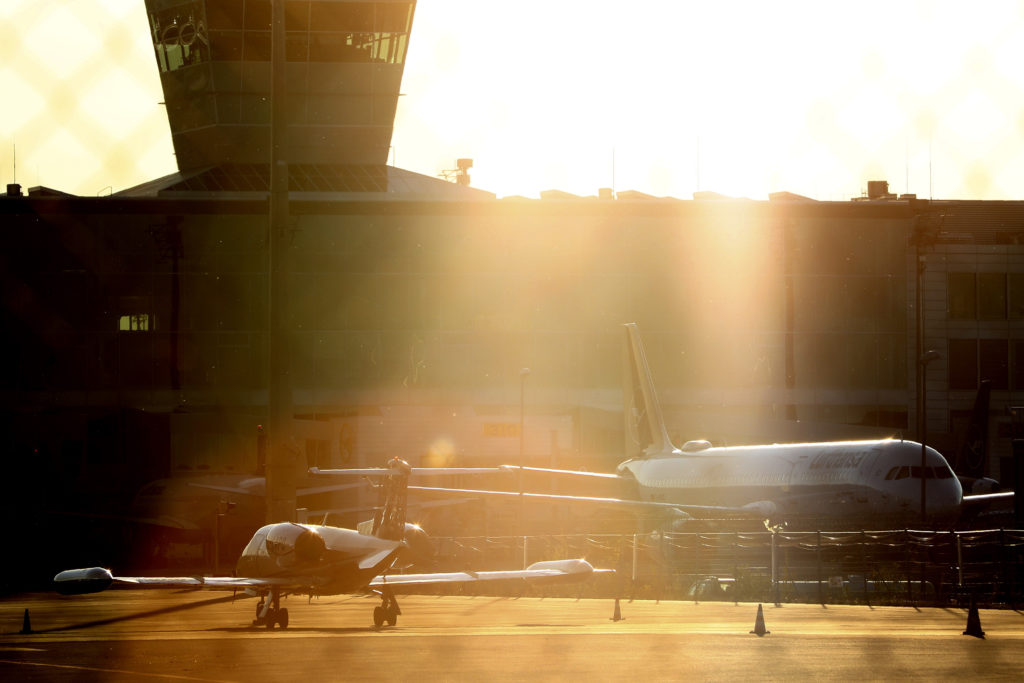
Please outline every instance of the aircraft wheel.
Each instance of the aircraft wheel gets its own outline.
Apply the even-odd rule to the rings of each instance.
[[[392,626],[396,625],[397,621],[398,614],[396,608],[392,606],[385,610],[385,618],[388,625]]]
[[[268,630],[272,630],[274,628],[277,617],[277,610],[272,609],[268,611],[265,620],[265,625]]]
[[[385,609],[381,606],[377,606],[374,610],[374,625],[378,627],[382,626],[384,623],[387,615]]]
[[[287,629],[289,621],[289,616],[287,608],[281,608],[278,613],[277,619],[277,623],[279,624],[281,629]]]

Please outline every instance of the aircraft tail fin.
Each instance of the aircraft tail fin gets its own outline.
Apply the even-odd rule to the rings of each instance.
[[[974,478],[986,477],[986,463],[988,452],[989,415],[991,384],[990,380],[984,380],[980,383],[971,415],[957,456],[955,469],[957,474]]]
[[[381,500],[381,505],[373,519],[372,535],[385,539],[400,541],[405,538],[406,530],[407,495],[408,482],[412,469],[408,463],[397,456],[387,462],[387,472],[378,490]]]
[[[624,405],[626,450],[625,454],[627,458],[635,458],[674,451],[674,447],[669,438],[646,357],[645,350],[636,323],[625,324],[626,338],[624,357]]]

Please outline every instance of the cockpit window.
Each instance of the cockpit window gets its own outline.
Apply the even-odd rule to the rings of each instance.
[[[925,467],[924,472],[925,478],[930,479],[943,479],[952,478],[953,474],[947,467]],[[912,467],[914,478],[920,478],[920,467]]]
[[[923,470],[925,478],[930,479],[948,479],[954,476],[951,470],[947,467],[926,467],[922,469],[920,466],[893,466],[886,475],[885,480],[898,480],[912,477],[920,480]]]

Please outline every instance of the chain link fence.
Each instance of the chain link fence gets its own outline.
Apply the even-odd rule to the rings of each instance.
[[[614,597],[663,600],[853,603],[891,605],[967,606],[972,598],[980,605],[1015,608],[1024,601],[1024,530],[1003,529],[980,531],[929,531],[907,530],[840,532],[664,533],[625,535],[572,535],[436,538],[437,571],[509,568],[543,560],[585,556],[595,567],[614,568],[617,572],[577,586],[536,588],[536,594],[587,597]]]

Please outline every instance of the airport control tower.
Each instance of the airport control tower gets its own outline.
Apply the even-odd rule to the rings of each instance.
[[[145,0],[179,171],[211,189],[264,189],[269,181],[271,122],[271,0]],[[415,4],[409,0],[287,0],[285,6],[287,77],[287,158],[296,171],[320,179],[328,191],[341,169],[381,168],[387,161],[395,113]]]

